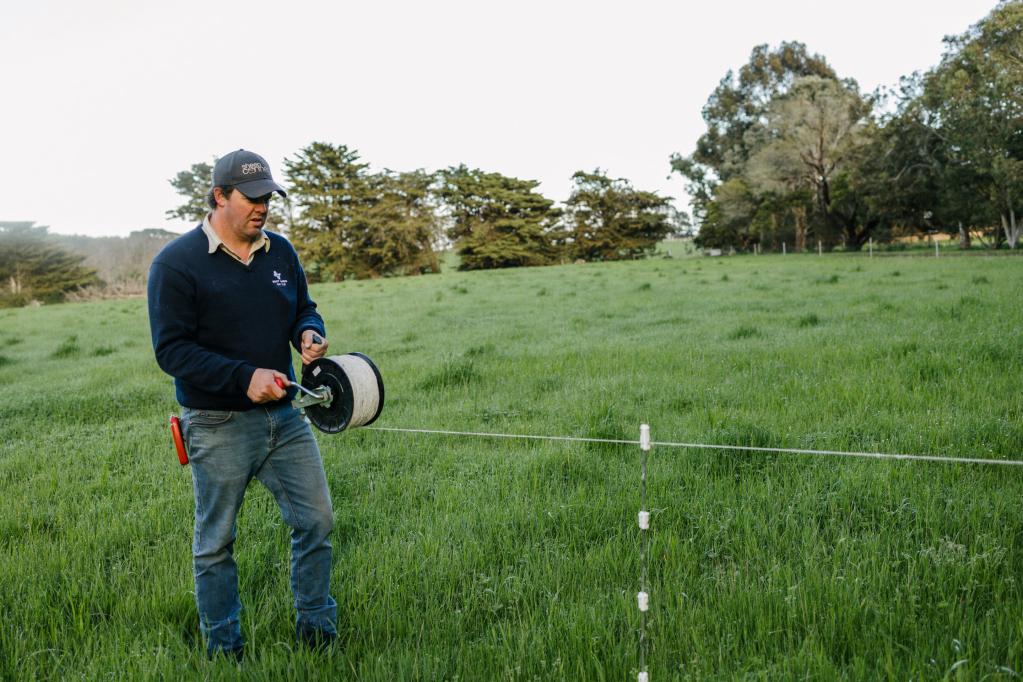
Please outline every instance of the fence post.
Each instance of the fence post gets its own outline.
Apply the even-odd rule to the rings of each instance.
[[[869,240],[869,257],[872,258],[873,252],[873,248],[872,237],[870,237]]]
[[[649,682],[649,676],[646,667],[646,659],[648,643],[647,636],[647,612],[649,608],[648,567],[649,543],[649,525],[650,517],[646,502],[647,472],[647,453],[651,450],[650,427],[646,424],[641,424],[640,431],[641,465],[641,508],[638,514],[638,523],[641,533],[641,573],[640,590],[637,595],[638,607],[641,613],[641,625],[639,641],[640,647],[640,661],[638,677],[638,682]]]

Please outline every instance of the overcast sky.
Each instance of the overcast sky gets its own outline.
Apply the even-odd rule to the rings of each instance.
[[[742,67],[756,44],[797,40],[826,57],[841,77],[854,77],[866,92],[939,62],[943,36],[963,32],[993,9],[995,0],[728,1],[518,1],[236,2],[50,1],[4,0],[0,14],[0,220],[33,220],[57,233],[122,236],[140,228],[188,229],[188,223],[167,220],[163,213],[181,202],[167,181],[179,171],[242,146],[264,155],[281,181],[283,160],[314,140],[354,147],[373,169],[433,170],[459,164],[541,182],[540,191],[559,202],[568,197],[572,172],[597,168],[674,199],[678,208],[689,209],[681,178],[669,175],[669,156],[676,151],[688,154],[704,128],[700,110],[725,71]]]

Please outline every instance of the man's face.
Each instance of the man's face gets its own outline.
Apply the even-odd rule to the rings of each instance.
[[[222,212],[227,226],[237,237],[249,241],[254,241],[258,238],[267,218],[271,194],[249,200],[241,191],[235,189],[229,196],[225,197],[219,188],[215,188],[215,197]]]

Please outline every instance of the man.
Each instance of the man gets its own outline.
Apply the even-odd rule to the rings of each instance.
[[[265,159],[241,148],[218,160],[213,171],[213,186],[207,198],[211,211],[200,225],[167,245],[154,259],[149,274],[148,301],[153,344],[158,365],[174,379],[191,466],[195,504],[193,563],[200,628],[210,657],[221,653],[241,659],[242,647],[237,570],[233,555],[237,516],[247,485],[254,476],[269,488],[291,530],[291,583],[297,615],[296,633],[300,641],[315,647],[329,645],[336,636],[336,604],[330,595],[332,505],[322,462],[311,428],[288,402],[295,389],[284,390],[276,383],[294,380],[289,342],[300,352],[304,365],[327,353],[324,323],[308,293],[306,279],[295,250],[283,236],[263,230],[272,193],[287,194],[274,181]]]

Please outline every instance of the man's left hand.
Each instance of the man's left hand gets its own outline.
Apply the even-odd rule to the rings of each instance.
[[[327,340],[311,329],[308,329],[302,332],[301,355],[303,364],[307,365],[316,359],[325,356],[329,344]],[[315,342],[318,338],[319,343]]]

